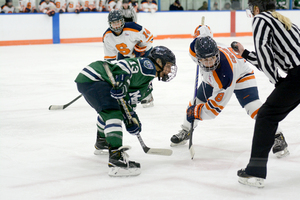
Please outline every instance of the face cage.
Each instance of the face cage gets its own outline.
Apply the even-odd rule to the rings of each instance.
[[[219,51],[216,55],[216,59],[217,58],[213,66],[211,67],[207,67],[201,63],[203,62],[200,61],[200,59],[197,59],[198,65],[201,67],[199,68],[206,72],[214,71],[218,66],[220,63],[220,53]]]
[[[120,27],[118,28],[113,28],[111,24],[111,22],[109,22],[110,29],[115,32],[121,32],[123,30],[125,23],[124,19],[122,19],[124,18],[120,19],[121,23],[122,23]]]
[[[162,81],[167,82],[171,81],[174,77],[175,79],[175,77],[177,73],[177,65],[173,65],[171,68],[171,72],[168,74],[162,77]]]

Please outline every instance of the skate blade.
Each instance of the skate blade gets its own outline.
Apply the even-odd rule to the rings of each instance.
[[[264,186],[264,180],[263,178],[253,177],[247,178],[239,177],[238,182],[244,185],[247,185],[252,187],[263,188]]]
[[[144,103],[142,104],[143,108],[147,108],[154,107],[154,103],[152,102],[148,102],[150,103]]]
[[[171,142],[170,146],[173,147],[184,145],[187,143],[187,140],[183,140],[183,141],[179,143],[175,143]]]
[[[108,155],[109,154],[108,149],[95,149],[94,154],[97,155]]]
[[[277,158],[282,158],[287,156],[291,154],[290,153],[286,147],[284,150],[277,152],[275,154]]]
[[[109,170],[108,175],[112,177],[122,177],[135,176],[139,176],[137,175],[141,174],[141,168],[129,168],[113,167],[109,167]]]

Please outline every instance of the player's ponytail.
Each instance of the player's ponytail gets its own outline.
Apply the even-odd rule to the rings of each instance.
[[[290,30],[292,26],[292,23],[290,19],[282,15],[276,11],[273,11],[272,14],[273,17],[276,18],[285,25],[286,30]]]

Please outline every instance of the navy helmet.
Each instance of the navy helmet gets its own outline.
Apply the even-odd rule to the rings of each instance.
[[[110,29],[115,32],[121,32],[125,24],[125,22],[123,16],[119,10],[111,10],[109,13],[108,17],[108,21]],[[119,21],[120,20],[122,24],[121,25],[120,27],[114,28],[112,27],[111,23],[115,21]]]
[[[199,37],[196,39],[195,46],[195,51],[197,60],[199,65],[201,69],[207,72],[215,70],[218,66],[220,62],[220,52],[216,42],[215,43],[214,39],[209,36],[205,36],[207,37]],[[213,66],[207,67],[199,60],[212,57],[215,56],[216,56],[216,60]]]
[[[162,77],[162,81],[163,81],[167,82],[171,80],[175,77],[177,72],[176,59],[174,54],[171,50],[164,46],[157,46],[152,49],[147,57],[153,62],[161,69],[158,72],[159,75],[163,70],[164,72],[164,68],[167,63],[171,63],[172,64],[171,71],[169,74]],[[162,66],[161,66],[155,61],[158,59],[160,59]],[[160,76],[158,76],[159,81],[160,80]]]

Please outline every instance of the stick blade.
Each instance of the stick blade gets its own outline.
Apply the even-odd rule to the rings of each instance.
[[[63,110],[64,108],[64,106],[62,105],[51,105],[49,108],[49,110]]]
[[[191,159],[193,159],[195,154],[194,146],[192,144],[189,149],[190,153]]]
[[[171,149],[161,149],[155,148],[151,148],[145,153],[150,154],[159,155],[170,156],[171,156],[173,152]]]

